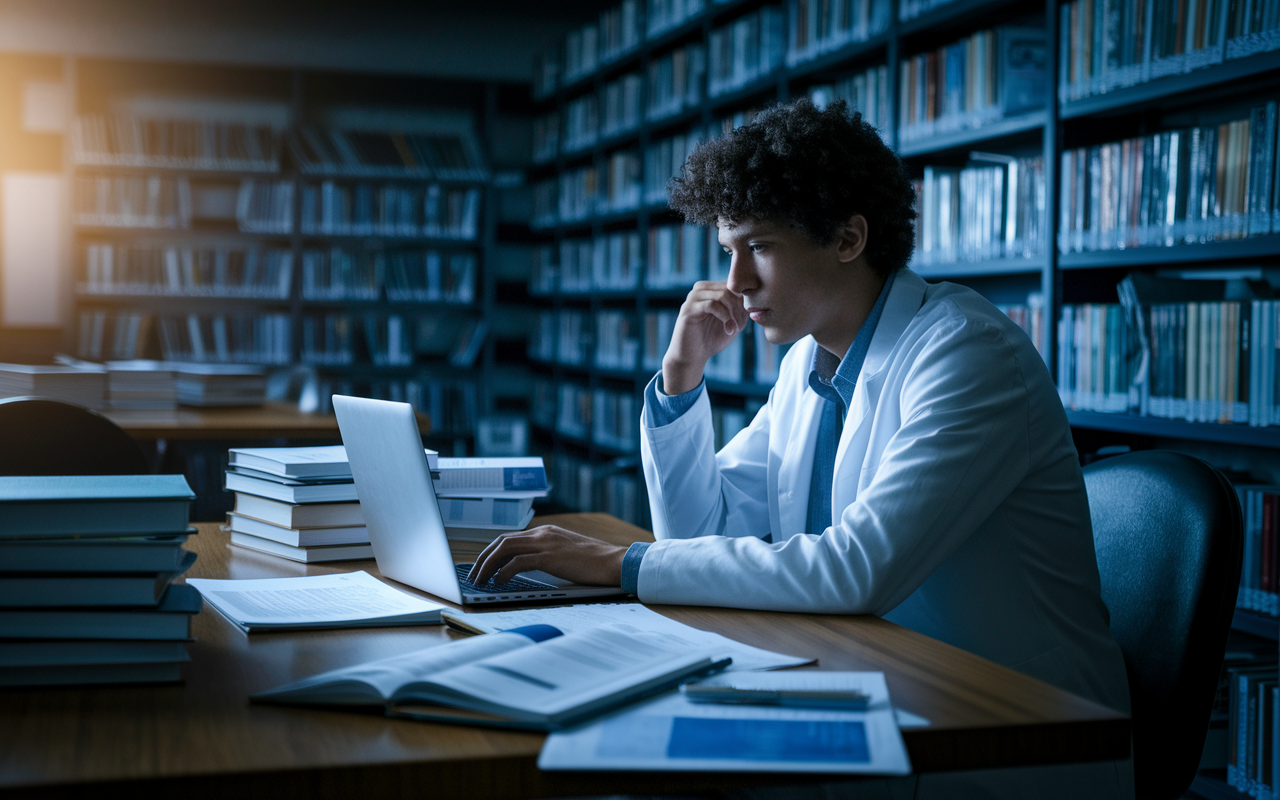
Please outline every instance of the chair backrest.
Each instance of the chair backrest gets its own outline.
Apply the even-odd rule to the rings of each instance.
[[[146,458],[138,444],[111,420],[87,408],[54,399],[25,397],[0,399],[0,475],[78,475],[145,474],[150,472]]]
[[[1132,703],[1134,769],[1137,798],[1180,798],[1191,784],[1199,764],[1235,604],[1241,567],[1242,529],[1240,506],[1234,488],[1217,469],[1191,456],[1167,451],[1143,451],[1110,458],[1084,468],[1104,603],[1110,611],[1110,628],[1125,657]]]

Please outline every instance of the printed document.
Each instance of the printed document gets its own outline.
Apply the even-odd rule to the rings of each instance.
[[[768,670],[814,663],[815,659],[791,656],[750,646],[715,633],[699,630],[661,615],[637,603],[621,604],[591,604],[482,613],[467,613],[445,609],[441,616],[450,624],[476,633],[490,633],[533,624],[547,624],[567,633],[608,624],[626,626],[637,633],[644,632],[661,634],[689,648],[712,652],[734,659],[729,671]]]
[[[363,571],[353,573],[270,579],[239,580],[190,579],[186,582],[196,588],[208,603],[234,624],[247,632],[265,630],[438,624],[443,606],[411,596],[384,583]]]
[[[549,736],[537,764],[545,770],[617,770],[801,772],[890,775],[909,774],[909,761],[890,703],[883,673],[843,673],[857,679],[840,681],[841,685],[854,685],[872,697],[866,711],[784,708],[775,706],[692,703],[681,693],[671,693],[584,726]],[[779,688],[813,688],[833,685],[821,672],[774,673],[764,682]]]

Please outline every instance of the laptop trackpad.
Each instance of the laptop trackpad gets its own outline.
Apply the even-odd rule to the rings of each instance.
[[[561,579],[543,571],[536,570],[519,573],[518,577],[533,581],[537,581],[549,584],[557,588],[576,586],[573,582]]]

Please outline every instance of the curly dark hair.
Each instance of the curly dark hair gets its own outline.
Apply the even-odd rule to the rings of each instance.
[[[734,225],[749,219],[772,220],[790,223],[820,245],[830,245],[842,225],[856,213],[867,219],[869,235],[864,253],[870,266],[884,277],[907,264],[914,246],[914,192],[903,163],[858,112],[850,113],[844,100],[837,100],[821,110],[806,98],[788,104],[771,107],[728,135],[700,144],[684,165],[683,174],[669,182],[670,206],[694,224],[715,225],[720,218]]]

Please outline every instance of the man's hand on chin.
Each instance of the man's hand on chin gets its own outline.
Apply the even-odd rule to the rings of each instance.
[[[541,570],[562,579],[581,584],[611,586],[620,586],[622,565],[627,549],[554,526],[540,526],[526,531],[504,534],[489,545],[478,557],[468,576],[473,583],[482,584],[492,579],[505,583],[524,571]]]

